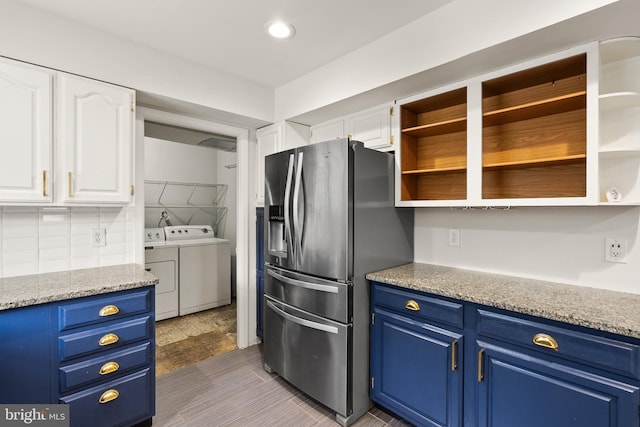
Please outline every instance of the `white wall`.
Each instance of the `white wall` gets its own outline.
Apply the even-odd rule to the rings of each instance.
[[[136,230],[133,208],[106,208],[90,207],[84,208],[8,207],[0,207],[0,277],[8,277],[121,264],[134,262],[135,252],[134,238]],[[106,247],[92,247],[91,242],[91,235],[94,228],[106,228]]]
[[[273,120],[274,94],[270,88],[193,64],[60,17],[17,2],[3,0],[0,5],[0,55],[102,80],[147,92],[245,116],[269,121]]]
[[[428,208],[416,209],[415,224],[415,261],[587,286],[636,293],[640,293],[640,232],[639,228],[640,207],[557,207],[513,208],[509,210]],[[628,259],[626,264],[604,262],[604,238],[621,238],[628,240]],[[460,230],[460,247],[448,246],[448,232],[450,228]]]
[[[615,2],[615,0],[543,0],[532,2],[505,0],[456,0],[377,40],[276,89],[275,120],[292,118],[410,77],[427,70],[433,70],[458,59],[521,37],[584,13]],[[477,66],[485,69],[467,70],[462,67],[450,68],[442,74],[446,78],[461,79],[493,70],[508,55],[513,55],[515,62],[522,61],[518,56],[527,49],[537,51],[539,56],[567,48],[566,44],[574,35],[564,33],[548,37],[543,41],[520,45],[508,52],[500,51],[497,57],[478,62]],[[612,22],[598,22],[599,26],[620,25],[623,18],[632,19],[627,16],[621,16]],[[377,101],[381,103],[409,95],[391,92],[389,98]],[[578,29],[585,38],[590,31],[597,32],[598,26]],[[432,83],[426,76],[423,90],[428,90]]]
[[[232,255],[235,255],[236,241],[237,215],[237,153],[233,152],[218,151],[217,176],[217,182],[220,184],[226,184],[228,187],[225,204],[228,209],[225,219],[224,235],[218,236],[231,241]],[[236,167],[226,167],[235,165]]]

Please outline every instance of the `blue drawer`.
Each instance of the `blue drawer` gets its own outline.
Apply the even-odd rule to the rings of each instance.
[[[477,331],[479,336],[489,337],[515,344],[531,350],[539,351],[550,356],[555,356],[640,379],[640,347],[630,343],[580,332],[539,322],[519,318],[489,311],[478,309]]]
[[[155,395],[153,371],[148,368],[113,381],[66,396],[60,397],[60,403],[70,404],[70,422],[71,426],[111,427],[125,425],[131,425],[152,417],[155,411]]]
[[[124,321],[111,323],[107,325],[65,335],[61,335],[58,339],[59,361],[63,362],[71,358],[87,354],[92,352],[105,351],[119,348],[137,341],[148,340],[152,338],[154,327],[154,319],[149,316],[145,316]]]
[[[150,341],[142,344],[131,347],[118,351],[65,366],[59,367],[60,392],[64,393],[76,387],[99,381],[106,381],[143,367],[148,366],[153,362],[153,349]]]
[[[451,302],[441,299],[427,296],[418,292],[395,287],[390,287],[379,285],[374,283],[372,287],[372,299],[376,306],[385,307],[404,314],[428,321],[434,321],[460,328],[463,326],[463,304]]]
[[[153,288],[146,288],[139,290],[108,294],[95,297],[84,298],[75,302],[59,305],[59,330],[64,331],[73,328],[105,321],[108,321],[151,311],[153,307],[153,301],[154,295]]]

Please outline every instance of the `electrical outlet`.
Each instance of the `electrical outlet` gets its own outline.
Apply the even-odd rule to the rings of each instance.
[[[460,230],[458,229],[449,229],[448,232],[448,242],[449,246],[455,247],[459,247],[460,245]]]
[[[627,240],[623,239],[619,239],[607,238],[605,241],[605,261],[610,262],[622,263],[626,263],[627,249]]]
[[[101,247],[106,246],[106,229],[104,228],[95,228],[91,230],[91,239],[92,247]]]

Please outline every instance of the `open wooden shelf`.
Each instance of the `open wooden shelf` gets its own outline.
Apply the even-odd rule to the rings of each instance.
[[[417,138],[440,135],[442,134],[460,132],[466,130],[466,117],[462,118],[458,118],[430,124],[422,125],[404,129],[401,130],[403,134]]]
[[[585,53],[483,82],[482,189],[482,197],[488,199],[586,197],[586,105],[587,93]]]
[[[581,154],[578,155],[573,155],[560,157],[546,158],[516,161],[501,162],[499,163],[483,164],[483,168],[510,168],[529,167],[536,166],[559,165],[574,162],[577,160],[585,160],[587,155]]]
[[[536,101],[483,113],[483,126],[491,126],[530,119],[540,117],[552,115],[574,110],[586,108],[586,90],[577,92],[552,98]]]
[[[401,106],[401,149],[402,153],[401,164],[401,200],[453,200],[466,199],[467,136],[467,91],[465,87],[405,104]]]

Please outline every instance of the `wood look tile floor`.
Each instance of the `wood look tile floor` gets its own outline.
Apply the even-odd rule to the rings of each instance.
[[[205,359],[237,349],[236,305],[234,300],[232,304],[184,316],[164,320],[156,322],[156,377]]]
[[[294,427],[315,426],[326,427],[339,425],[335,420],[335,414],[308,398],[298,390],[276,375],[266,373],[262,366],[261,345],[255,345],[245,349],[231,351],[173,371],[158,377],[156,387],[156,415],[153,420],[153,426],[198,426],[220,426],[255,427],[261,426]],[[410,426],[377,407],[374,407],[354,423],[354,427]]]

